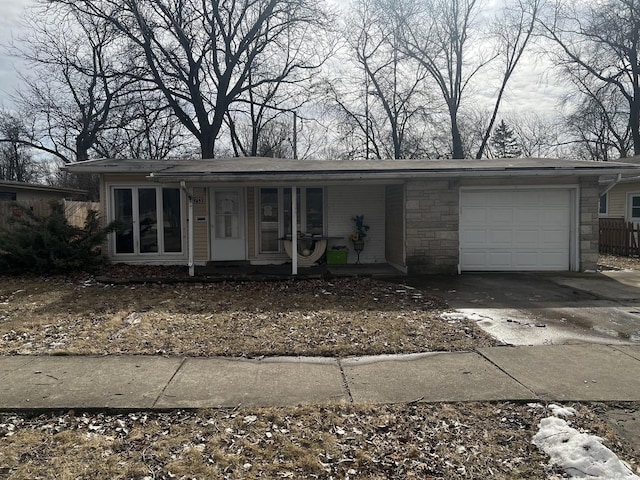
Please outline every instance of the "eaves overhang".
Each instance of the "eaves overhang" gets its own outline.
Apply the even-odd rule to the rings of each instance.
[[[462,178],[485,177],[503,178],[518,177],[588,177],[600,177],[606,175],[640,175],[640,165],[609,162],[572,161],[564,159],[503,159],[481,160],[399,160],[355,161],[304,161],[260,158],[247,158],[175,161],[131,160],[98,160],[69,165],[65,168],[70,171],[122,175],[140,175],[157,182],[210,182],[239,183],[260,182],[279,183],[361,181],[402,181],[412,178]]]
[[[432,169],[418,170],[362,171],[316,172],[301,171],[281,172],[235,172],[231,173],[217,172],[204,172],[200,173],[186,172],[153,172],[146,176],[150,180],[162,183],[184,181],[192,183],[210,182],[215,183],[247,183],[260,182],[273,183],[328,182],[363,181],[386,181],[433,178],[479,178],[552,177],[599,177],[613,172],[595,168],[585,168],[581,169],[569,168],[520,168],[516,169]],[[615,169],[615,173],[637,175],[640,171],[637,167],[630,169]]]

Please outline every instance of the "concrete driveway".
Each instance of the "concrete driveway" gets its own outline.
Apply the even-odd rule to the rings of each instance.
[[[407,284],[426,291],[430,295],[444,300],[461,316],[475,320],[480,327],[504,343],[514,345],[540,345],[586,343],[617,344],[640,344],[640,271],[610,271],[601,273],[470,273],[455,276],[413,277],[404,280]]]

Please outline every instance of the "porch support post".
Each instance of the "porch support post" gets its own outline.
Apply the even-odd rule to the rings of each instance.
[[[187,244],[189,276],[193,277],[195,273],[194,262],[194,216],[193,193],[192,189],[187,189],[185,181],[181,181],[181,188],[187,196],[188,200],[188,211],[187,215],[188,229],[188,240]]]
[[[292,203],[291,207],[292,217],[291,223],[292,233],[292,252],[291,256],[292,260],[292,275],[298,275],[298,259],[297,226],[297,189],[294,185],[291,188],[291,199]]]

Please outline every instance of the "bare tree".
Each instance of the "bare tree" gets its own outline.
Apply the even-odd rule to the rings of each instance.
[[[495,99],[493,109],[480,145],[475,156],[476,160],[482,158],[496,120],[506,88],[511,77],[527,48],[534,31],[539,14],[541,0],[517,0],[512,4],[506,6],[502,15],[494,20],[494,39],[497,52],[497,59],[501,64],[501,78]]]
[[[377,147],[378,152],[383,147],[385,156],[393,158],[413,157],[418,146],[407,138],[419,130],[412,127],[420,123],[421,117],[426,115],[429,98],[426,94],[425,84],[426,72],[422,67],[400,50],[400,28],[397,16],[392,15],[373,0],[357,0],[351,16],[352,21],[347,23],[347,41],[355,55],[358,66],[364,75],[365,128],[368,134],[377,129],[377,138],[381,145]],[[408,148],[410,144],[414,149]],[[378,116],[376,110],[380,111]]]
[[[110,158],[135,158],[164,159],[178,156],[183,157],[192,156],[197,147],[189,143],[184,127],[164,102],[164,98],[155,91],[145,91],[133,90],[128,92],[124,98],[125,102],[114,111],[108,124],[97,134],[93,148],[98,156]]]
[[[622,99],[616,90],[604,87],[601,91],[581,96],[581,102],[566,119],[567,132],[578,147],[576,151],[578,158],[599,161],[605,161],[629,156],[628,152],[633,149],[630,127],[628,119],[628,112],[623,108],[626,102]]]
[[[397,17],[402,33],[401,50],[416,60],[428,74],[440,93],[447,109],[451,140],[451,156],[458,158],[469,156],[482,157],[493,128],[507,85],[531,38],[539,7],[539,0],[517,0],[506,8],[499,18],[494,20],[493,39],[489,38],[488,22],[479,22],[480,7],[477,0],[378,0],[385,3],[385,8]],[[470,89],[478,73],[492,62],[502,59],[497,90],[490,117],[483,132],[476,152],[465,151],[465,141],[462,137],[460,112],[464,102],[469,96]]]
[[[464,93],[473,77],[490,59],[478,54],[478,62],[473,65],[468,64],[466,57],[476,15],[476,0],[386,0],[387,9],[397,17],[402,29],[404,51],[418,62],[428,73],[440,92],[448,110],[451,136],[451,155],[455,158],[465,158],[459,123],[459,112]]]
[[[595,107],[604,117],[602,126],[609,131],[605,136],[602,132],[595,136],[615,138],[616,149],[621,149],[620,154],[626,156],[624,137],[629,135],[634,155],[640,154],[640,64],[638,59],[640,52],[640,0],[605,0],[600,2],[556,2],[540,21],[544,35],[557,46],[557,50],[551,52],[553,60],[565,76],[587,100],[581,104],[586,107],[586,113],[593,112]],[[607,157],[601,149],[599,153],[594,151],[595,158]],[[614,118],[624,113],[625,121],[621,122]],[[621,110],[619,100],[623,100],[625,108]],[[613,100],[606,98],[612,96]]]
[[[514,134],[518,140],[518,146],[521,148],[523,157],[538,157],[538,158],[562,156],[561,145],[565,140],[560,139],[559,119],[555,120],[545,118],[535,113],[522,113],[524,114],[512,115],[507,118],[509,123],[513,128]]]
[[[0,180],[6,180],[31,183],[39,182],[42,178],[45,171],[42,165],[34,159],[29,148],[25,144],[28,140],[29,133],[21,119],[17,115],[13,115],[3,110],[0,114]]]
[[[53,155],[66,163],[87,160],[100,132],[107,127],[108,122],[121,97],[131,82],[124,79],[118,65],[120,51],[116,36],[110,27],[91,17],[72,10],[51,6],[36,8],[27,20],[30,34],[13,45],[14,51],[26,59],[31,68],[30,72],[22,78],[26,87],[15,95],[15,101],[32,119],[32,132],[30,146]]]
[[[223,0],[47,0],[51,2],[68,4],[75,10],[109,24],[128,40],[139,66],[145,72],[137,79],[150,82],[164,94],[167,103],[181,122],[199,142],[202,157],[213,157],[217,138],[223,127],[228,108],[249,89],[264,84],[282,82],[305,70],[318,66],[323,61],[311,47],[319,44],[311,41],[313,28],[324,28],[327,16],[320,3],[314,0],[244,0],[231,2]],[[293,39],[295,45],[308,45],[310,54],[290,56],[287,51]],[[269,62],[288,61],[286,69],[268,70]],[[252,86],[248,81],[250,72],[258,78]]]

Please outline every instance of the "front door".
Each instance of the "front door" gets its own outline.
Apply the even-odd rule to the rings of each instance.
[[[210,224],[211,232],[211,260],[216,261],[246,260],[246,254],[244,203],[244,189],[237,189],[212,189],[210,194],[212,216]]]

